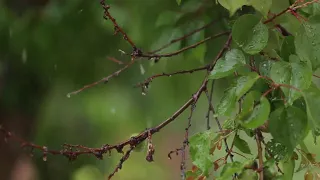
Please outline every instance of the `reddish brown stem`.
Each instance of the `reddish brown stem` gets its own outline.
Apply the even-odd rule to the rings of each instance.
[[[107,57],[109,60],[114,62],[120,65],[125,63],[123,63],[123,62],[113,57]]]
[[[117,171],[118,173],[118,170],[122,169],[122,166],[125,161],[129,158],[132,151],[133,151],[134,147],[132,147],[134,146],[130,147],[130,149],[126,151],[126,152],[122,157],[120,160],[119,164],[117,166],[114,170],[108,177],[109,180],[114,176]]]
[[[107,21],[109,18],[112,22],[114,26],[115,32],[115,34],[119,32],[123,35],[124,38],[135,50],[136,46],[134,43],[125,32],[117,23],[115,17],[114,19],[112,15],[111,15],[109,11],[110,7],[110,6],[105,4],[105,0],[101,0],[100,3],[102,6],[104,10],[104,17]]]
[[[77,90],[69,93],[68,92],[67,97],[71,97],[71,95],[74,95],[79,93],[87,89],[97,85],[101,83],[106,83],[112,78],[117,76],[122,72],[131,66],[135,61],[130,61],[130,63],[129,63],[122,68],[106,77],[103,78],[93,83],[86,85],[80,89]]]
[[[279,13],[264,21],[263,23],[266,24],[271,22],[278,17],[284,14],[289,10],[290,10],[290,7],[289,7],[285,9]]]
[[[259,180],[263,180],[264,179],[263,176],[263,155],[261,143],[261,139],[263,138],[261,132],[258,130],[256,130],[256,136],[255,134],[256,140],[258,150],[259,166],[258,165],[259,172],[258,170],[259,174]]]

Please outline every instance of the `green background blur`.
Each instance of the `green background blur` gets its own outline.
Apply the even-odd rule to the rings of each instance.
[[[61,149],[62,143],[79,144],[91,147],[99,147],[104,144],[115,144],[130,137],[130,135],[156,125],[170,116],[198,89],[204,76],[203,72],[160,78],[153,81],[146,96],[142,95],[141,90],[132,86],[153,74],[198,67],[212,60],[227,37],[222,37],[175,57],[162,59],[158,63],[142,58],[129,69],[107,83],[89,89],[68,98],[68,93],[108,75],[122,67],[106,58],[113,57],[124,62],[129,62],[130,58],[121,54],[118,49],[131,54],[132,48],[120,35],[114,35],[112,22],[103,19],[103,11],[98,0],[9,0],[1,2],[0,11],[0,123],[20,136],[37,144],[45,145],[50,149]],[[111,5],[110,11],[120,25],[142,51],[150,51],[212,20],[227,15],[227,12],[210,1],[187,0],[179,7],[175,0],[111,0],[106,3]],[[102,161],[90,156],[80,156],[74,163],[61,156],[48,156],[48,162],[42,162],[42,154],[35,151],[33,159],[20,153],[20,149],[13,143],[5,144],[1,139],[0,146],[0,179],[24,180],[45,179],[97,180],[106,178],[118,163],[121,155],[114,152],[110,157],[106,155]],[[173,160],[167,160],[168,151],[181,147],[189,110],[152,138],[156,149],[155,162],[149,164],[145,159],[145,152],[133,152],[129,160],[124,163],[122,170],[115,175],[114,179],[132,180],[155,179],[180,179],[179,156],[174,156]],[[193,36],[190,40],[175,44],[162,52],[171,52],[202,39],[206,36],[227,30],[225,24],[222,20],[204,31]],[[206,129],[205,116],[208,107],[203,96],[197,105],[191,129],[192,133]],[[224,80],[216,82],[214,97],[214,101],[218,100],[228,83]],[[306,141],[311,151],[317,152],[309,136]],[[296,178],[300,179],[304,176],[302,171]],[[254,141],[249,145],[255,149]],[[223,149],[217,156],[223,156]]]

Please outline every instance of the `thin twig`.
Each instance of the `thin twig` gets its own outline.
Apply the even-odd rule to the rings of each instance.
[[[266,24],[271,22],[278,17],[284,14],[289,10],[290,10],[290,7],[289,7],[285,9],[279,13],[264,21],[263,23]]]
[[[186,148],[189,144],[189,129],[191,126],[191,121],[193,114],[196,105],[195,104],[196,102],[192,104],[191,107],[190,113],[188,119],[188,124],[185,130],[185,137],[183,143],[183,145],[181,149],[182,154],[181,155],[182,157],[180,169],[181,169],[181,178],[184,180],[186,179],[186,173],[185,175],[186,165],[185,167],[186,161]]]
[[[109,180],[116,174],[114,173],[117,173],[121,168],[122,170],[122,166],[125,161],[130,157],[130,155],[134,148],[134,146],[133,146],[131,147],[130,148],[130,149],[126,151],[126,152],[122,157],[120,160],[119,164],[117,166],[114,170],[108,177]]]
[[[194,72],[206,70],[208,69],[209,65],[207,65],[202,67],[201,67],[188,70],[184,70],[178,71],[171,73],[166,73],[156,74],[148,78],[142,82],[135,85],[135,87],[148,86],[152,81],[153,80],[156,78],[161,77],[170,77],[174,75],[185,74],[190,74]]]
[[[208,91],[205,91],[205,95],[206,94],[209,105],[209,108],[210,110],[213,114],[214,116],[215,112],[215,111],[211,101],[209,101],[210,96],[209,95]],[[221,124],[218,118],[216,116],[215,118],[216,122],[220,131],[223,131]],[[226,147],[226,152],[229,153],[230,153],[230,149],[228,145],[227,140],[228,139],[224,138],[224,143]],[[230,154],[230,159],[232,163],[233,161],[233,156],[234,155]]]
[[[130,63],[129,63],[122,68],[113,73],[108,76],[101,79],[93,83],[86,85],[80,89],[77,90],[69,93],[68,92],[67,97],[71,97],[71,95],[74,95],[79,93],[87,89],[97,85],[101,83],[106,83],[112,78],[117,76],[122,72],[131,66],[134,62],[135,61],[130,61]]]
[[[109,60],[114,62],[120,65],[125,64],[123,62],[113,57],[107,57],[108,60],[109,58]]]
[[[258,170],[259,174],[259,179],[261,180],[265,179],[263,177],[263,155],[261,143],[261,139],[263,138],[261,132],[258,130],[256,130],[256,134],[255,137],[257,145],[258,150],[259,164]]]
[[[211,129],[210,124],[210,110],[211,112],[210,107],[208,107],[208,110],[206,116],[206,120],[207,130]],[[210,94],[209,98],[209,102],[212,102],[212,98],[213,94],[214,82],[216,81],[212,80],[211,85]]]
[[[314,77],[320,78],[320,76],[313,74]]]
[[[100,3],[104,10],[104,17],[107,21],[109,18],[112,22],[114,26],[115,33],[116,35],[119,31],[122,34],[124,39],[134,48],[136,48],[136,45],[134,43],[125,32],[117,23],[115,18],[111,15],[109,11],[110,7],[110,6],[105,4],[105,0],[101,0]]]

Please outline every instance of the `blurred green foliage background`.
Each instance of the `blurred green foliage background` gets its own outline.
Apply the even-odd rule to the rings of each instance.
[[[168,72],[199,67],[213,59],[222,46],[227,37],[221,37],[175,57],[162,59],[158,63],[142,58],[132,67],[107,83],[94,87],[68,98],[68,93],[108,75],[122,67],[106,58],[113,57],[128,63],[130,58],[121,54],[118,49],[131,54],[132,48],[120,35],[114,35],[112,22],[103,19],[103,10],[98,1],[78,0],[23,0],[8,0],[0,2],[0,123],[22,137],[38,144],[45,145],[50,149],[62,149],[62,143],[79,144],[91,147],[99,147],[104,144],[115,144],[148,127],[156,125],[172,115],[199,87],[204,76],[202,72],[186,75],[160,78],[153,81],[145,97],[139,88],[133,88],[133,85],[156,73]],[[160,47],[172,39],[180,36],[215,19],[229,14],[211,0],[185,0],[179,8],[175,0],[111,0],[106,2],[111,6],[110,12],[127,33],[142,51],[150,51]],[[80,156],[74,163],[61,156],[49,156],[47,162],[42,161],[42,154],[35,151],[33,159],[25,155],[14,145],[8,145],[1,141],[0,146],[0,179],[51,179],[92,180],[105,179],[118,163],[121,155],[114,152],[110,157],[106,155],[102,161],[90,156]],[[188,113],[186,112],[161,132],[154,136],[153,141],[156,147],[155,163],[148,163],[145,159],[145,152],[134,152],[121,171],[115,175],[114,179],[130,180],[155,179],[180,179],[179,156],[174,156],[173,160],[167,160],[167,153],[175,148],[179,148],[182,144]],[[205,37],[228,29],[228,25],[222,20],[206,30],[193,36],[188,40],[171,46],[162,52],[171,52],[179,49],[183,46],[192,44]],[[197,105],[192,125],[192,133],[206,129],[205,117],[207,110],[206,100],[202,97]],[[229,82],[223,81],[216,81],[214,101],[218,101]],[[313,153],[312,139],[307,139]]]

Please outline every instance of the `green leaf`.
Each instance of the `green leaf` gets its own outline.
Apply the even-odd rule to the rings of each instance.
[[[257,175],[256,171],[250,169],[246,169],[248,170],[245,170],[240,174],[238,179],[241,180],[257,180],[258,178],[258,173]]]
[[[281,60],[281,57],[280,57],[275,49],[265,49],[264,48],[263,53],[265,57],[265,58],[273,60]]]
[[[237,103],[236,94],[236,89],[237,88],[233,87],[228,89],[224,92],[224,94],[219,103],[217,106],[217,114],[221,116],[221,115],[230,116],[235,107],[236,101]]]
[[[277,142],[273,139],[266,144],[266,149],[271,155],[273,159],[277,162],[279,162],[279,161],[288,159],[288,150],[286,146],[282,145],[282,144]],[[269,153],[268,155],[266,151],[267,156],[269,156]]]
[[[252,164],[254,160],[250,159],[244,162],[239,162],[237,161],[230,163],[225,164],[220,174],[220,177],[217,178],[217,180],[228,180],[236,173],[241,173],[243,169],[247,166],[251,165]]]
[[[207,131],[196,134],[191,137],[190,136],[189,142],[190,150],[189,148],[191,159],[193,164],[199,168],[204,174],[204,175],[208,175],[209,169],[212,167],[213,163],[213,157],[210,153],[211,148],[213,145],[215,137],[215,133],[212,131]]]
[[[258,53],[265,48],[268,42],[268,39],[269,35],[267,26],[262,23],[259,18],[253,15],[247,14],[248,15],[244,15],[237,19],[237,20],[233,26],[232,31],[232,35],[233,39],[238,45],[240,47],[247,53],[252,55]]]
[[[232,163],[229,163],[225,164],[219,178],[216,179],[219,180],[227,180],[231,178],[235,173],[239,173],[241,172],[243,168],[243,164],[240,162],[236,161]]]
[[[196,171],[194,171],[190,170],[186,172],[186,179],[191,178],[192,179],[193,178],[194,179],[198,177],[202,174],[202,171],[200,169],[196,169]]]
[[[243,100],[241,110],[241,114],[245,114],[251,112],[253,110],[254,106],[255,97],[254,93],[256,92],[252,91],[247,94],[246,95]]]
[[[310,85],[312,80],[312,71],[310,66],[307,62],[301,61],[296,55],[292,55],[289,57],[290,61],[290,62],[279,61],[274,64],[271,69],[271,77],[275,83],[279,84],[283,84],[290,85],[289,87],[283,86],[281,88],[285,95],[288,99],[288,104],[291,105],[297,99],[303,95],[298,91],[307,89]]]
[[[290,159],[284,162],[282,162],[283,170],[283,174],[284,172],[282,179],[285,180],[292,180],[293,178],[294,170],[295,166],[295,162],[294,159],[290,158],[288,158]]]
[[[230,16],[234,15],[235,12],[243,6],[245,5],[249,6],[253,6],[256,10],[260,12],[266,17],[270,8],[271,8],[272,2],[271,0],[218,0],[219,3],[230,12]]]
[[[280,56],[281,56],[283,60],[288,62],[289,60],[289,56],[293,54],[295,54],[296,50],[295,51],[294,41],[294,37],[292,36],[288,36],[286,37],[285,37],[282,43],[281,48]]]
[[[285,9],[290,6],[290,4],[289,0],[280,0],[282,1],[276,0],[272,0],[271,12],[276,14],[279,13]]]
[[[220,58],[212,71],[209,77],[209,79],[217,79],[225,77],[230,75],[235,72],[238,68],[242,66],[246,63],[244,54],[240,50],[236,49],[231,49],[233,50],[228,51],[225,56],[224,58]]]
[[[230,116],[235,107],[236,102],[248,91],[250,90],[250,89],[259,78],[258,74],[254,72],[250,72],[249,74],[245,76],[241,76],[238,78],[236,80],[232,87],[228,89],[224,92],[224,94],[217,107],[217,114],[220,115]]]
[[[269,32],[269,36],[267,45],[264,49],[264,51],[279,50],[280,50],[280,43],[279,32],[275,30],[271,30],[270,28]]]
[[[238,101],[246,92],[250,90],[250,89],[259,78],[259,74],[258,74],[255,72],[250,72],[248,75],[244,76],[240,76],[236,81],[236,95]]]
[[[248,0],[235,0],[237,1],[233,0],[218,0],[219,3],[230,12],[230,16],[233,16],[235,12],[243,6],[248,4]]]
[[[313,131],[313,134],[316,135],[318,134],[319,136],[320,128],[320,114],[319,107],[318,107],[320,103],[320,90],[315,86],[317,85],[312,84],[307,90],[303,91],[303,95],[306,103],[308,120]]]
[[[177,4],[180,5],[182,0],[176,0]]]
[[[261,12],[261,14],[265,17],[267,17],[269,11],[272,5],[272,0],[251,0],[251,4],[257,11]]]
[[[261,76],[263,76],[270,77],[270,73],[272,66],[275,62],[270,60],[266,60],[268,61],[264,61],[259,64],[259,69]]]
[[[279,142],[285,146],[287,147],[289,152],[292,152],[297,145],[303,140],[306,135],[308,127],[308,122],[306,113],[301,110],[298,108],[291,106],[290,106],[286,108],[283,107],[279,108],[271,113],[270,116],[269,129],[271,134],[275,140],[275,141]]]
[[[245,114],[241,114],[240,119],[241,125],[246,128],[256,128],[264,124],[265,122],[268,118],[270,111],[270,105],[268,99],[263,96],[262,96],[258,105],[256,105],[252,111]]]
[[[223,129],[234,129],[235,127],[235,123],[234,119],[230,118],[226,120],[223,122]]]
[[[263,171],[263,179],[270,180],[282,180],[278,178],[274,175],[278,174],[278,171],[275,170],[275,168],[271,168],[276,166],[276,164],[275,160],[271,158],[272,159],[270,159],[265,162],[264,161],[263,168],[264,166]]]
[[[251,152],[247,142],[240,138],[240,137],[237,133],[235,136],[234,143],[235,147],[236,147],[242,152],[247,154],[251,154]]]
[[[318,15],[313,17],[308,21],[303,23],[302,22],[300,28],[295,38],[295,42],[296,52],[299,57],[303,60],[307,60],[311,62],[313,70],[317,69],[320,65],[320,20],[320,15]]]

